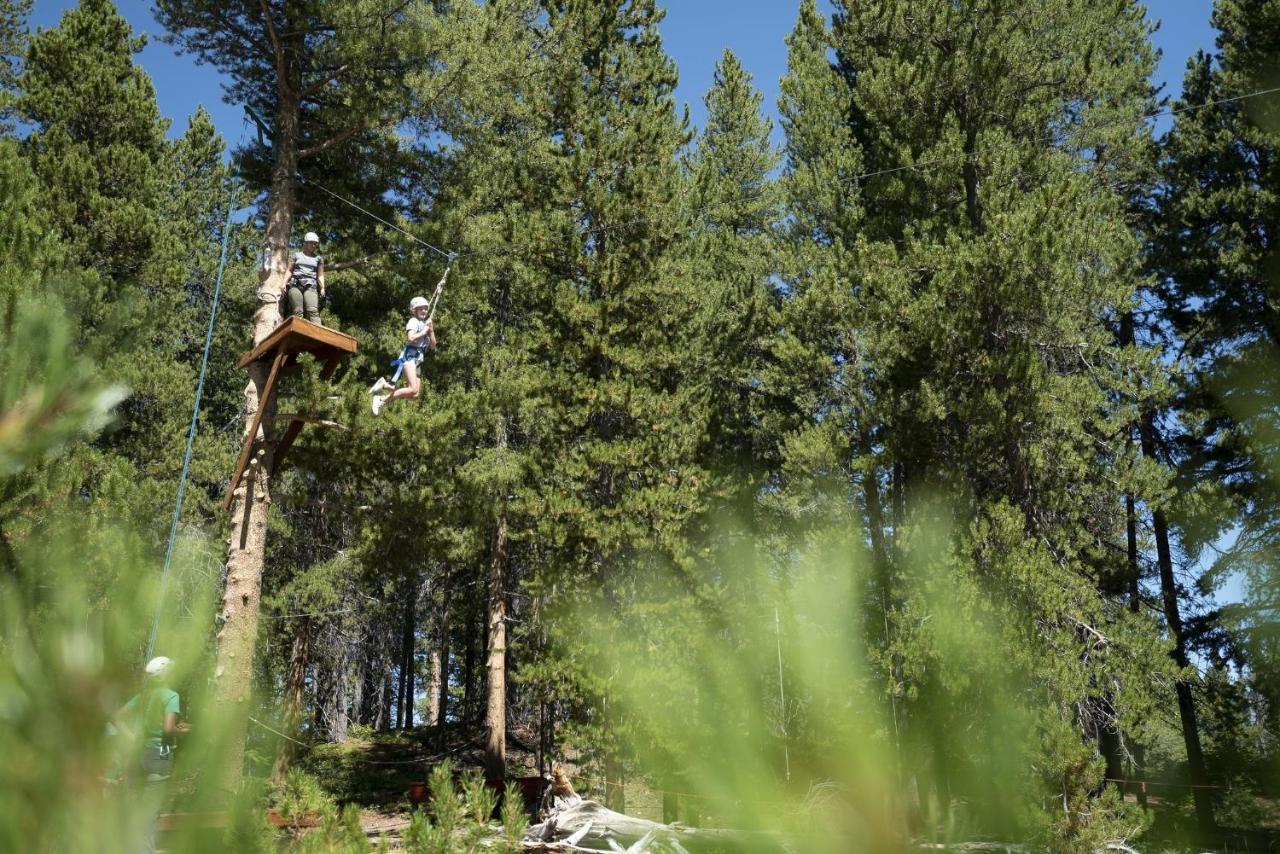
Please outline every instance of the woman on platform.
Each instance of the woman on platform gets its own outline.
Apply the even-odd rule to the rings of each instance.
[[[289,267],[286,293],[289,315],[300,316],[313,323],[320,324],[319,306],[325,295],[324,260],[318,253],[319,237],[315,232],[308,232],[304,238],[304,248],[295,253]]]

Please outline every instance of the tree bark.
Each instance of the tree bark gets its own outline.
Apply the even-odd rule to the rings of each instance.
[[[300,723],[305,689],[305,679],[309,662],[312,627],[312,617],[303,617],[296,624],[291,646],[291,652],[285,683],[283,725],[284,732],[291,737],[296,737]],[[279,746],[272,777],[278,783],[283,780],[295,753],[293,742],[282,740]]]
[[[435,716],[433,722],[437,728],[437,749],[443,753],[446,745],[446,726],[448,713],[450,658],[450,609],[446,591],[440,618],[439,654],[440,670]]]
[[[244,423],[249,426],[260,406],[265,408],[260,428],[253,441],[250,467],[232,497],[230,507],[231,529],[214,680],[212,703],[223,719],[227,741],[222,755],[225,762],[223,789],[237,791],[242,774],[245,735],[247,728],[258,623],[274,450],[272,427],[275,399],[262,400],[269,366],[261,361],[249,366],[249,380],[244,392]],[[252,334],[255,347],[270,334],[279,323],[279,300],[285,284],[289,240],[295,208],[295,179],[301,111],[295,88],[280,80],[273,170],[266,225],[270,270],[259,284],[257,308],[253,320]]]
[[[1136,615],[1139,611],[1141,606],[1140,586],[1141,571],[1138,559],[1136,502],[1133,493],[1126,493],[1126,535],[1127,545],[1129,610]],[[1129,746],[1134,765],[1133,776],[1137,781],[1136,794],[1139,805],[1145,809],[1147,805],[1147,795],[1145,782],[1145,746],[1136,743]]]
[[[349,663],[343,655],[334,670],[332,685],[332,689],[327,698],[328,733],[331,741],[341,743],[346,742],[348,735],[348,716],[347,687],[349,676]]]
[[[618,741],[618,712],[616,706],[608,696],[603,701],[607,744],[604,760],[604,775],[605,781],[604,802],[606,807],[623,814],[626,808],[624,766],[620,756],[621,746]]]
[[[402,620],[402,627],[400,653],[398,657],[398,673],[394,728],[399,729],[404,729],[408,718],[406,707],[411,701],[409,694],[409,676],[410,668],[407,663],[412,653],[412,606],[406,605]]]
[[[416,689],[415,682],[416,656],[416,595],[410,602],[407,613],[406,624],[406,644],[403,665],[406,685],[404,711],[402,717],[402,729],[409,730],[414,727],[415,714],[414,709]]]
[[[486,726],[487,734],[484,762],[486,779],[490,781],[504,781],[506,776],[506,581],[508,558],[508,535],[505,499],[500,505],[493,533],[490,560],[488,602],[488,626]],[[498,438],[499,448],[506,445],[505,427],[500,425]]]
[[[1208,842],[1214,837],[1216,830],[1207,770],[1204,760],[1190,683],[1184,678],[1179,678],[1175,685],[1184,742],[1188,757],[1188,767],[1194,804],[1203,841]],[[1179,668],[1186,669],[1189,664],[1175,578],[1173,572],[1168,523],[1163,509],[1157,507],[1152,512],[1164,612],[1173,645],[1171,654]],[[1143,413],[1140,429],[1140,435],[1143,455],[1155,460],[1157,436],[1153,412]]]
[[[466,616],[466,630],[463,675],[464,683],[462,716],[464,727],[469,735],[474,722],[474,716],[477,649],[476,650],[478,630],[476,616],[473,603],[468,603],[468,610],[473,611]]]
[[[354,719],[355,723],[361,724],[365,723],[365,693],[367,686],[368,659],[363,646],[357,646],[356,651],[356,669],[352,682],[350,706],[351,712],[350,716]]]
[[[393,700],[392,668],[389,653],[388,652],[386,674],[382,681],[379,711],[380,729],[385,732],[389,732],[393,727],[391,704]]]
[[[440,700],[441,668],[441,653],[439,645],[431,649],[428,662],[428,681],[426,693],[427,705],[425,723],[429,726],[435,726],[439,720]]]

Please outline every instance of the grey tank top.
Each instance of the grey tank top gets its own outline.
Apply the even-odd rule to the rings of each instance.
[[[319,268],[323,265],[323,258],[319,256],[309,256],[300,250],[294,253],[293,264],[293,270],[291,283],[303,288],[317,285],[317,276]]]

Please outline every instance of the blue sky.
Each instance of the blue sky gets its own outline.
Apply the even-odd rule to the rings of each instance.
[[[702,98],[711,83],[715,64],[725,48],[734,50],[765,95],[765,106],[775,118],[778,81],[785,71],[786,55],[784,39],[794,23],[800,0],[666,0],[668,14],[662,28],[666,46],[680,68],[679,100],[690,105],[694,125],[701,125],[704,114]],[[117,0],[119,7],[136,31],[147,33],[154,37],[138,59],[155,83],[162,112],[173,120],[171,134],[182,133],[188,116],[201,104],[212,114],[216,126],[231,142],[239,139],[244,128],[241,108],[223,103],[218,73],[206,66],[197,66],[191,56],[178,56],[157,38],[163,32],[151,15],[151,0]],[[1154,41],[1164,54],[1157,75],[1169,94],[1178,94],[1186,61],[1198,48],[1213,49],[1214,32],[1209,23],[1213,0],[1150,0],[1147,5],[1152,19],[1162,21]],[[38,27],[53,27],[75,0],[37,0],[31,23]]]

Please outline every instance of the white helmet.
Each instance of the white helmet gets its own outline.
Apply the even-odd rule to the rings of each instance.
[[[304,237],[304,243],[314,242],[319,244],[320,239],[317,233],[313,232],[307,232]]]
[[[411,299],[409,306],[411,311],[415,311],[419,308],[424,308],[429,306],[429,303],[427,299],[421,296],[417,296]]]
[[[170,658],[163,656],[157,656],[149,661],[145,667],[145,672],[149,677],[157,679],[163,676],[169,669],[172,663]]]

